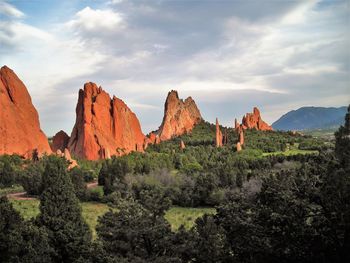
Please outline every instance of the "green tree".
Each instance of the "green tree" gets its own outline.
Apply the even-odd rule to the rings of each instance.
[[[336,142],[336,146],[335,151],[337,156],[344,168],[348,170],[350,166],[350,114],[350,106],[349,104],[348,111],[347,113],[346,113],[344,126],[341,126],[335,134]]]
[[[25,169],[21,178],[21,183],[26,192],[31,195],[40,195],[42,192],[42,175],[44,171],[44,163],[41,161],[31,164]]]
[[[204,216],[196,220],[195,228],[193,232],[192,242],[192,247],[190,247],[195,262],[211,263],[212,262],[232,262],[233,258],[226,239],[225,232],[220,225],[215,222],[215,218],[211,215],[204,214]]]
[[[87,186],[84,179],[84,175],[82,170],[78,168],[74,168],[68,172],[71,178],[71,182],[72,181],[75,193],[79,200],[84,201],[86,201],[88,197],[88,193]]]
[[[115,258],[127,258],[133,262],[138,262],[137,260],[142,259],[151,262],[157,258],[166,255],[169,244],[169,238],[171,234],[170,224],[161,216],[154,216],[150,211],[146,209],[140,204],[132,199],[121,204],[119,208],[119,212],[110,211],[100,218],[97,227],[98,238],[107,254],[111,255]]]
[[[40,197],[40,214],[37,220],[40,225],[45,226],[48,232],[51,246],[54,248],[55,252],[53,256],[55,262],[74,262],[88,257],[91,240],[91,233],[89,228],[82,217],[80,204],[74,193],[73,185],[66,171],[67,167],[66,161],[62,158],[50,156],[47,161],[43,177],[43,187],[44,191]]]
[[[12,166],[9,160],[5,159],[3,163],[3,166],[1,170],[0,171],[0,185],[6,186],[10,186],[16,183],[16,174],[15,170]]]
[[[0,200],[0,262],[23,262],[27,263],[34,262],[47,263],[51,262],[50,254],[51,248],[49,247],[48,236],[44,228],[40,228],[32,224],[32,222],[25,222],[16,210],[15,211],[11,204],[6,197],[1,197]]]
[[[101,168],[98,178],[99,185],[103,185],[105,196],[111,193],[114,191],[118,191],[122,193],[122,194],[126,194],[125,176],[130,170],[127,159],[119,157],[114,157],[109,160],[105,160]]]

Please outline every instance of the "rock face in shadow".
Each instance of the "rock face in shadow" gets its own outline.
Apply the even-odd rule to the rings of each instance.
[[[264,131],[271,130],[272,130],[272,127],[262,120],[259,109],[256,107],[254,107],[253,112],[254,113],[247,113],[242,119],[242,125],[244,129],[251,129],[255,128],[255,129]]]
[[[57,132],[52,139],[52,141],[51,148],[53,152],[57,152],[57,150],[60,150],[62,153],[67,148],[69,141],[70,137],[67,134],[67,133],[62,130],[58,132]]]
[[[5,154],[18,154],[27,158],[31,158],[34,150],[36,149],[39,155],[46,153],[52,153],[46,136],[41,129],[40,126],[38,113],[32,103],[31,98],[24,84],[12,70],[6,66],[3,66],[0,70],[0,155]]]
[[[194,100],[190,97],[184,100],[180,99],[179,98],[177,91],[171,90],[168,94],[165,104],[164,115],[162,123],[158,130],[159,131],[154,132],[154,135],[150,134],[151,141],[154,141],[154,143],[159,143],[159,141],[163,141],[168,140],[174,137],[182,135],[191,131],[195,125],[201,122],[202,118],[199,110]],[[159,139],[155,138],[155,134],[159,136]]]
[[[115,96],[111,99],[108,93],[94,83],[89,82],[84,85],[84,89],[79,90],[79,97],[76,109],[76,122],[72,131],[68,146],[69,150],[74,156],[90,160],[104,159],[109,158],[114,155],[118,156],[129,153],[132,151],[143,151],[145,137],[143,133],[138,119],[123,101]]]

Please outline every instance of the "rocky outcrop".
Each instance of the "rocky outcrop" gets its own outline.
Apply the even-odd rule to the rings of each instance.
[[[272,127],[262,120],[259,109],[256,107],[254,107],[253,112],[254,113],[248,113],[243,117],[242,122],[242,127],[245,129],[255,129],[264,131],[271,130],[272,130]]]
[[[145,137],[142,131],[138,118],[128,107],[124,102],[115,96],[111,99],[108,93],[94,83],[89,82],[84,85],[84,89],[79,90],[79,97],[76,109],[76,122],[69,141],[68,148],[73,155],[78,157],[90,160],[105,159],[115,155],[119,156],[134,151],[143,151],[145,141]]]
[[[72,158],[70,153],[68,149],[66,147],[63,151],[63,153],[59,148],[56,152],[56,155],[62,157],[64,157],[69,163],[68,170],[73,169],[73,168],[78,166],[78,165],[77,161]]]
[[[236,147],[237,151],[241,151],[242,149],[243,144],[244,146],[244,130],[242,126],[239,126],[237,130],[238,134],[238,141],[236,145]]]
[[[4,65],[0,70],[0,155],[5,154],[18,154],[27,158],[31,158],[34,151],[36,149],[39,155],[46,153],[52,153],[46,136],[40,128],[38,113],[32,103],[31,98],[24,84],[11,69]]]
[[[68,169],[71,169],[77,166],[78,166],[78,165],[77,161],[72,158],[70,153],[68,149],[66,147],[64,150],[64,157],[68,160],[70,164],[69,163]]]
[[[219,123],[218,118],[216,118],[216,147],[222,147],[223,138]]]
[[[195,125],[201,122],[202,118],[199,110],[196,105],[195,101],[190,97],[184,100],[180,99],[179,98],[177,91],[171,90],[173,91],[169,92],[165,103],[164,115],[162,123],[159,129],[154,134],[159,136],[159,140],[155,139],[154,142],[156,142],[168,140],[174,137],[182,135],[191,131]]]
[[[57,132],[52,139],[52,141],[51,148],[53,152],[57,152],[57,150],[59,150],[63,152],[68,146],[69,141],[70,137],[62,130],[58,132]]]
[[[239,128],[238,131],[238,138],[239,142],[241,145],[242,147],[244,143],[244,133],[243,128]]]
[[[182,139],[180,142],[180,148],[181,150],[185,149],[185,144]]]

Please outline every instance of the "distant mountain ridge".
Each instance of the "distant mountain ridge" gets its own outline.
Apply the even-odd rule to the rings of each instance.
[[[344,118],[347,110],[346,106],[335,108],[337,107],[314,107],[302,107],[296,110],[293,110],[285,114],[272,124],[273,129],[278,130],[300,130],[323,129],[336,128],[344,123]]]

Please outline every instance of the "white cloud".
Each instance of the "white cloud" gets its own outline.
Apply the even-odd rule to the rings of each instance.
[[[313,12],[312,9],[319,1],[320,0],[306,0],[308,1],[303,1],[292,10],[285,15],[281,20],[282,24],[289,25],[294,25],[299,24],[305,22],[310,13]]]
[[[5,2],[0,2],[0,14],[3,14],[10,17],[20,18],[24,17],[24,13],[19,10],[13,6]]]
[[[123,26],[123,17],[121,14],[109,9],[102,10],[98,9],[91,9],[90,7],[86,7],[75,14],[75,18],[66,23],[67,26],[73,29],[85,31],[90,32],[96,32],[102,30],[117,30]]]
[[[28,45],[33,43],[33,41],[41,41],[47,44],[47,42],[53,40],[53,36],[46,32],[21,22],[15,21],[0,21],[0,43],[4,43],[6,45],[19,48],[23,48]]]
[[[256,18],[256,12],[248,8],[257,6],[250,2],[246,7],[243,1],[224,2],[228,6],[225,11],[222,3],[217,5],[212,2],[186,2],[174,4],[168,1],[136,3],[131,1],[118,5],[122,1],[113,1],[96,3],[96,8],[85,7],[57,25],[43,23],[48,30],[43,30],[25,23],[23,12],[11,16],[15,21],[0,21],[0,53],[4,61],[18,73],[28,86],[42,116],[53,123],[56,118],[61,118],[65,129],[69,130],[73,124],[77,90],[87,81],[94,81],[122,99],[138,114],[144,127],[154,130],[161,121],[162,108],[168,89],[178,89],[182,97],[194,95],[202,105],[204,113],[226,114],[230,119],[237,109],[245,112],[257,104],[264,109],[264,118],[271,120],[288,108],[322,102],[344,102],[339,94],[348,82],[343,76],[349,69],[344,63],[348,57],[347,45],[349,38],[342,19],[349,9],[331,5],[320,9],[317,1],[302,1],[284,6],[282,2],[262,8],[261,13],[268,14],[260,19]],[[231,12],[230,5],[236,5],[236,9]],[[334,94],[328,90],[330,86],[334,90]],[[192,10],[196,10],[194,17]]]

